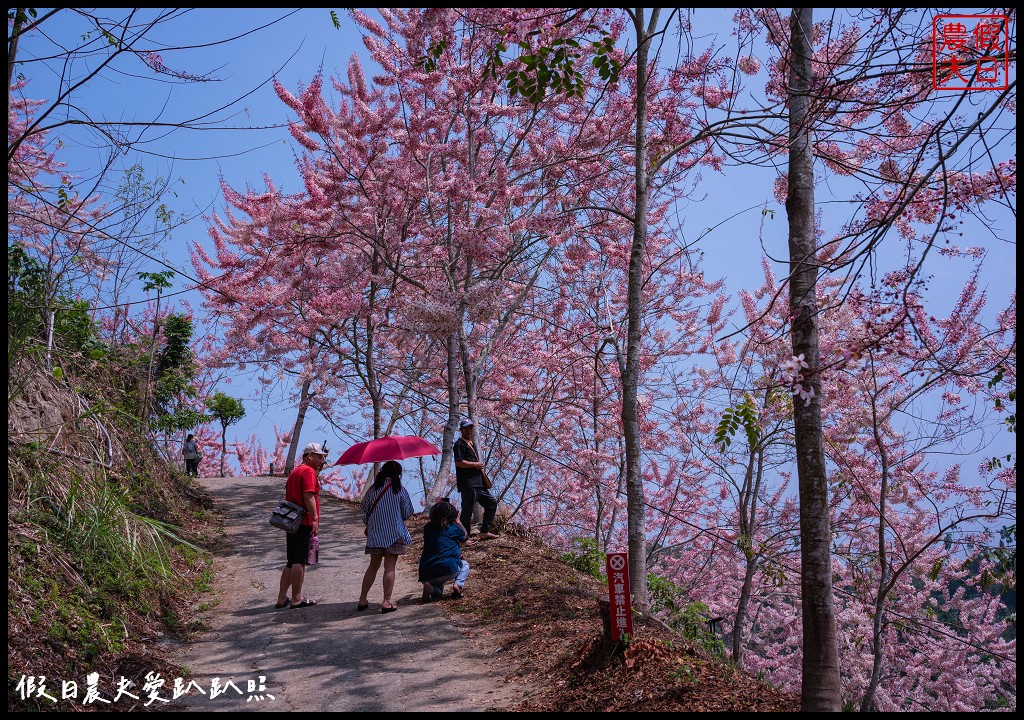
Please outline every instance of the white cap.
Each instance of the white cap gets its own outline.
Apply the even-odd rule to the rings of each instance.
[[[321,445],[317,443],[308,443],[304,448],[302,452],[303,456],[310,454],[314,454],[324,456],[326,457],[328,454],[325,450],[321,449]]]

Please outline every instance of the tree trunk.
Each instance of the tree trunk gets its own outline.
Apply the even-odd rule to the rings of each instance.
[[[451,472],[449,463],[453,462],[453,449],[455,429],[458,424],[460,397],[458,378],[459,371],[458,364],[458,338],[456,332],[452,332],[447,339],[447,380],[448,402],[448,420],[444,428],[442,440],[442,453],[437,476],[427,494],[426,503],[436,496],[440,490],[445,488],[451,476]]]
[[[878,415],[877,400],[879,394],[876,382],[871,394],[872,426],[876,446],[878,450],[881,474],[879,496],[879,523],[877,535],[880,575],[876,594],[872,633],[873,662],[871,676],[861,704],[861,712],[874,711],[875,694],[880,683],[883,656],[882,633],[885,623],[885,601],[890,579],[891,569],[887,561],[886,534],[886,522],[889,460],[884,440],[880,431],[881,420]],[[872,360],[872,377],[874,382],[874,369]]]
[[[472,431],[473,444],[481,461],[483,461],[484,457],[481,446],[479,429],[476,424],[476,403],[478,374],[474,371],[467,339],[461,324],[458,332],[459,348],[462,364],[467,412],[467,417],[475,422]],[[471,519],[471,525],[482,523],[483,507],[475,502]],[[467,532],[472,532],[472,528],[466,528]]]
[[[383,401],[375,365],[375,323],[376,295],[378,287],[376,282],[371,282],[368,292],[368,304],[366,326],[365,365],[366,374],[365,384],[372,403],[373,431],[373,439],[381,438]],[[378,247],[375,245],[371,265],[371,271],[375,276],[380,270]],[[374,464],[374,476],[379,468]]]
[[[8,97],[8,107],[10,111],[12,97],[10,90],[13,81],[14,69],[16,62],[18,43],[24,19],[23,13],[25,9],[19,8],[15,8],[15,16],[9,37],[8,50],[8,81],[7,86],[9,90]]]
[[[52,354],[54,339],[55,309],[47,309],[44,316],[45,320],[46,334],[46,343],[45,366],[48,370],[52,368]],[[147,388],[148,391],[148,383]]]
[[[477,380],[478,376],[472,366],[468,341],[461,327],[458,332],[459,352],[462,364],[467,412],[467,416],[475,422],[476,414]],[[478,438],[474,425],[474,443]]]
[[[374,320],[368,317],[366,327],[365,369],[366,373],[364,381],[371,400],[372,412],[372,440],[382,437],[383,398],[378,381],[373,357],[374,347]],[[365,485],[367,488],[379,471],[382,463],[378,462],[371,465],[367,475]],[[375,290],[371,288],[370,312],[372,313]]]
[[[751,593],[752,582],[756,569],[756,556],[747,554],[745,572],[734,620],[732,635],[732,661],[735,666],[741,667],[745,648],[743,640],[747,610]]]
[[[792,317],[792,344],[794,356],[802,356],[808,367],[799,380],[812,395],[808,403],[801,396],[794,396],[795,439],[799,482],[803,645],[802,680],[802,711],[837,711],[841,709],[839,664],[832,583],[829,509],[820,403],[819,347],[816,284],[818,271],[816,252],[813,158],[810,129],[810,89],[812,74],[812,10],[795,8],[790,19],[791,34],[789,150],[790,154],[787,201],[786,205],[789,223],[790,280],[790,313]]]
[[[637,8],[634,22],[637,36],[637,68],[635,152],[635,201],[634,232],[628,274],[627,340],[626,365],[622,380],[623,389],[621,414],[625,447],[629,573],[633,606],[647,609],[648,599],[646,579],[645,495],[640,464],[640,435],[637,410],[642,313],[643,262],[647,237],[646,221],[649,203],[646,126],[647,104],[646,100],[647,64],[652,35],[644,26],[644,9]],[[656,28],[660,10],[653,8],[650,23],[650,29]]]
[[[762,447],[756,446],[750,449],[743,485],[739,497],[739,518],[741,545],[745,558],[745,572],[734,618],[732,637],[732,661],[737,667],[741,667],[745,648],[743,636],[753,579],[756,573],[759,554],[754,548],[757,525],[757,504],[764,463],[764,451]]]
[[[220,460],[220,476],[225,477],[225,466],[227,450],[226,449],[226,432],[227,424],[222,424],[222,452]]]
[[[285,464],[284,473],[286,477],[291,473],[295,466],[295,462],[298,449],[299,440],[304,421],[312,396],[309,391],[311,384],[311,379],[307,379],[303,382],[300,392],[300,397],[297,416],[293,429],[288,453]]]
[[[156,307],[154,317],[154,324],[149,363],[147,372],[145,393],[140,414],[140,429],[144,428],[146,419],[148,412],[148,405],[150,397],[156,346],[159,328],[159,314],[161,298],[161,288],[157,288],[157,294]],[[49,346],[48,348],[48,357],[49,355]]]

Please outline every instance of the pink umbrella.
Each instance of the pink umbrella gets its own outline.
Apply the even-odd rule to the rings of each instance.
[[[388,436],[358,443],[345,451],[333,465],[358,464],[380,462],[391,460],[400,460],[408,458],[439,454],[441,450],[434,445],[419,436]]]

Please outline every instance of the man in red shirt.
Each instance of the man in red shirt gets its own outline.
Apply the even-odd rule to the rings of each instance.
[[[308,563],[310,537],[318,535],[320,515],[319,493],[320,489],[317,474],[325,466],[327,453],[316,443],[309,443],[303,450],[303,463],[292,471],[286,481],[285,499],[305,507],[307,511],[298,530],[287,535],[287,564],[282,572],[276,608],[296,608],[316,605],[318,601],[302,596],[305,567]],[[292,590],[291,599],[287,596],[289,585]]]

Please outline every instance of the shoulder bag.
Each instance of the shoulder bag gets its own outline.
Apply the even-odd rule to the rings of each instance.
[[[368,536],[368,519],[373,513],[377,505],[390,487],[390,485],[384,488],[384,491],[380,493],[372,505],[369,512],[367,514],[367,524],[364,528],[364,536]]]
[[[300,526],[307,512],[305,508],[289,501],[282,499],[273,511],[269,521],[271,525],[284,530],[289,533],[295,533]]]

